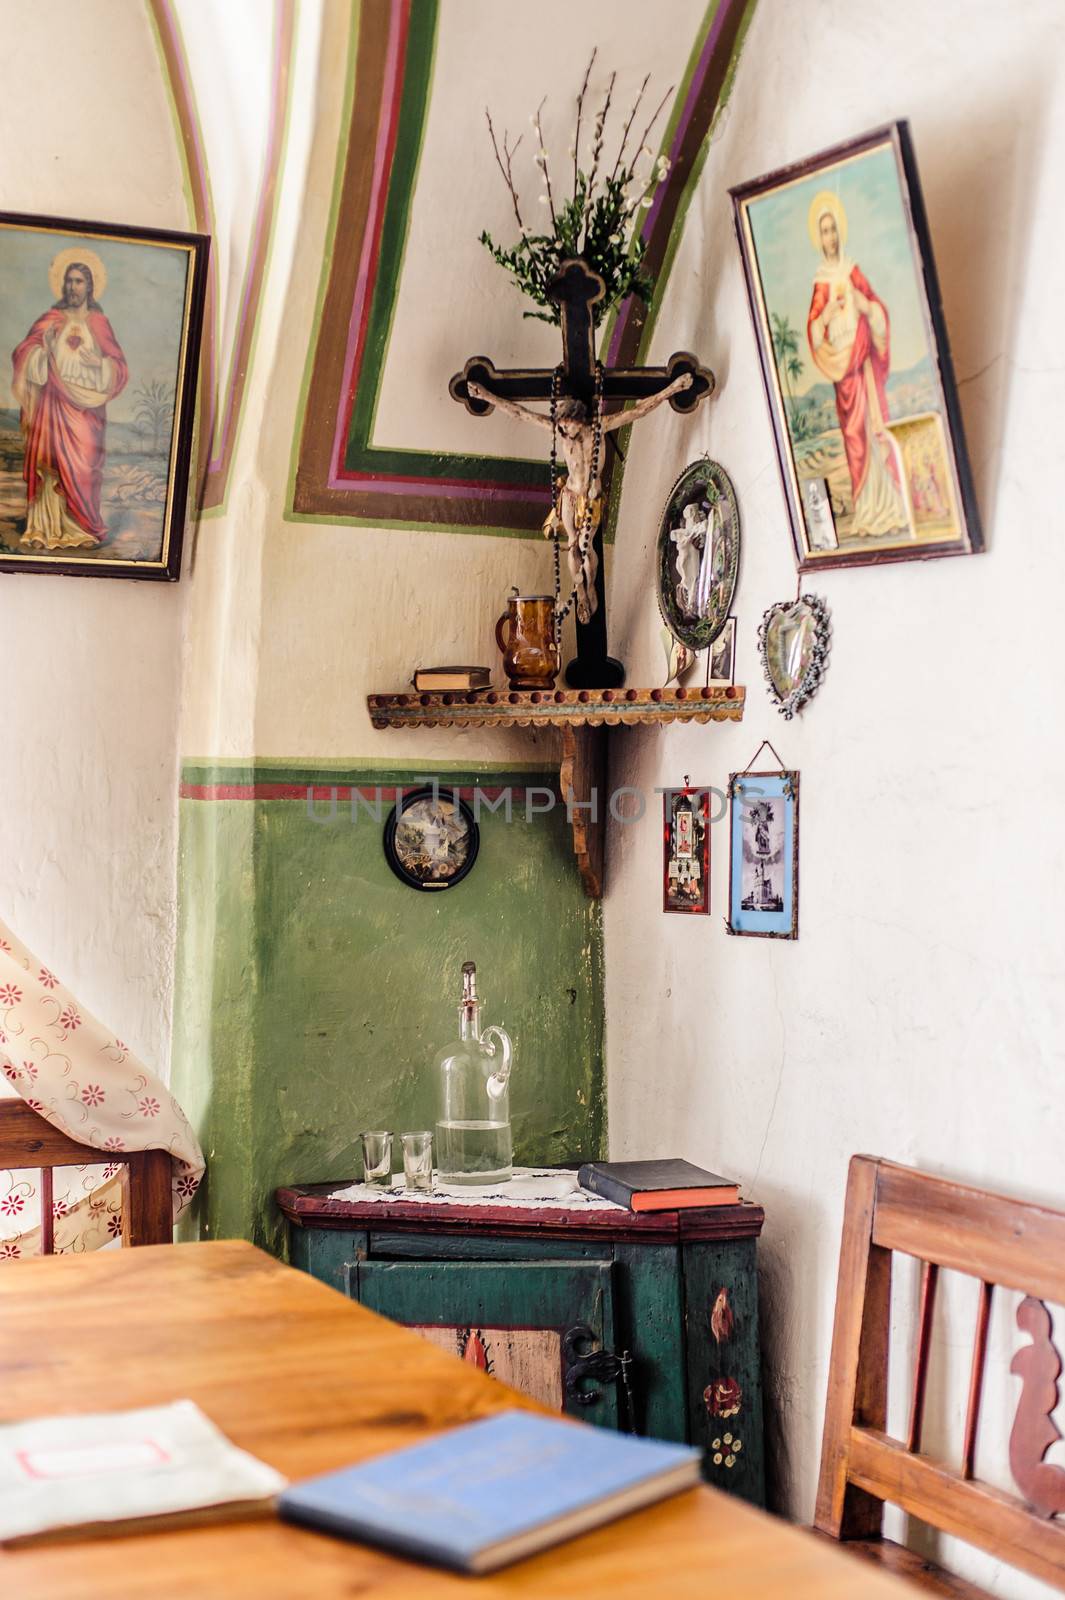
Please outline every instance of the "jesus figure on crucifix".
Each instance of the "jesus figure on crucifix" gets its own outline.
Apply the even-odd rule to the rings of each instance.
[[[511,415],[553,432],[556,427],[567,475],[560,485],[551,487],[557,495],[543,529],[546,538],[564,537],[567,560],[574,586],[578,621],[586,624],[597,609],[596,578],[598,561],[593,542],[602,517],[602,485],[599,473],[597,432],[610,432],[639,420],[678,393],[693,386],[692,374],[686,372],[655,394],[641,400],[630,409],[617,411],[600,419],[590,418],[584,402],[566,397],[558,403],[554,418],[499,395],[471,379],[468,384],[469,394]]]

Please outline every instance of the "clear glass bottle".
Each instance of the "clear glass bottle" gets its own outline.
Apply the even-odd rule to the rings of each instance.
[[[481,1029],[475,964],[467,961],[462,968],[463,982],[459,1040],[446,1047],[436,1058],[435,1068],[438,1086],[438,1119],[436,1125],[436,1147],[439,1181],[445,1184],[492,1185],[509,1181],[513,1176],[508,1086],[513,1052],[512,1041],[503,1029],[494,1025]]]

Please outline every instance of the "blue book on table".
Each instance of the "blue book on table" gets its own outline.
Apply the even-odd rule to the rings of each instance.
[[[303,1482],[284,1491],[278,1500],[281,1517],[331,1533],[389,1548],[404,1555],[472,1573],[485,1573],[698,1483],[700,1476],[700,1450],[642,1439],[523,1411],[509,1411],[451,1430],[427,1442]]]

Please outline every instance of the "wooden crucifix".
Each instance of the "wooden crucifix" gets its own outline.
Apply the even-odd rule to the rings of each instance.
[[[558,379],[550,369],[498,370],[487,357],[472,357],[449,384],[450,394],[476,416],[488,415],[495,407],[552,430],[550,415],[529,410],[522,402],[558,400],[559,444],[573,483],[556,498],[557,511],[547,522],[565,536],[577,593],[577,656],[566,668],[566,682],[573,688],[619,688],[624,682],[624,665],[608,655],[602,547],[602,489],[591,447],[597,401],[594,308],[605,292],[603,281],[582,259],[566,260],[548,293],[559,306],[564,356]],[[667,400],[675,412],[690,413],[714,390],[715,377],[687,352],[674,353],[665,367],[623,368],[604,371],[602,378],[603,433],[628,425]],[[574,532],[578,507],[588,535],[594,525],[584,565]],[[630,410],[604,411],[611,402],[637,402]]]

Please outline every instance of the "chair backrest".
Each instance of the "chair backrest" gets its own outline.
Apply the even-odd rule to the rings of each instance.
[[[1060,1435],[1050,1415],[1057,1403],[1061,1366],[1044,1300],[1065,1304],[1065,1214],[971,1188],[867,1156],[855,1156],[849,1172],[815,1526],[839,1540],[879,1538],[885,1501],[1052,1584],[1065,1589],[1065,1526],[1048,1519],[1065,1510],[1065,1470],[1042,1459]],[[938,1269],[952,1269],[980,1280],[961,1461],[951,1465],[921,1453],[921,1437]],[[1020,1344],[1009,1369],[1023,1380],[1009,1444],[1010,1469],[1021,1495],[1008,1494],[974,1478],[974,1461],[994,1286],[1023,1293],[1016,1324],[1029,1341]],[[886,1434],[892,1254],[896,1250],[923,1262],[907,1436],[903,1441]]]
[[[124,1151],[104,1151],[78,1143],[61,1132],[20,1099],[0,1099],[0,1169],[39,1169],[41,1176],[41,1254],[53,1254],[54,1234],[52,1171],[56,1168],[94,1164],[114,1164],[124,1166],[122,1237],[124,1245],[170,1243],[173,1237],[170,1155],[164,1150]]]

